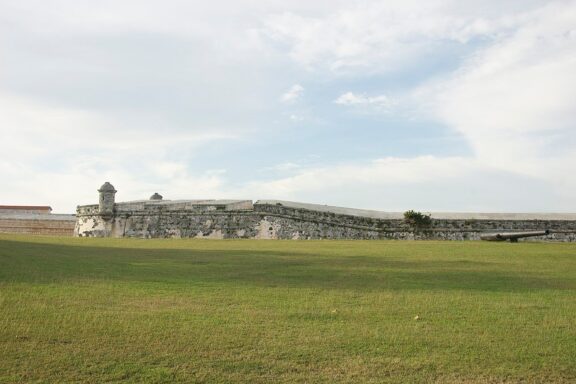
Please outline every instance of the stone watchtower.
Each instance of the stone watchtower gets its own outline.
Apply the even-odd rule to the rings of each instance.
[[[115,193],[117,192],[113,186],[109,182],[105,182],[98,190],[99,194],[99,213],[101,217],[105,220],[109,219],[114,215]]]
[[[150,198],[150,200],[157,201],[159,201],[163,199],[163,196],[158,193],[154,193]]]

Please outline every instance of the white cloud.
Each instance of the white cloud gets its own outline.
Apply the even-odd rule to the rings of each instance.
[[[268,181],[259,181],[250,183],[240,190],[247,196],[263,196],[271,198],[318,203],[323,204],[390,211],[403,211],[409,209],[428,211],[495,211],[510,212],[559,211],[576,210],[576,203],[558,194],[549,182],[522,176],[492,168],[474,159],[459,157],[446,157],[423,156],[414,158],[385,158],[370,162],[320,167],[300,168],[291,176]]]
[[[39,172],[29,167],[0,160],[0,173],[6,181],[3,185],[2,198],[5,202],[18,205],[49,205],[53,207],[55,213],[74,213],[77,205],[94,204],[98,201],[97,189],[105,181],[111,181],[118,191],[116,196],[118,201],[123,201],[147,199],[155,192],[159,192],[167,199],[201,199],[226,198],[234,196],[224,191],[225,182],[221,176],[207,172],[197,175],[193,175],[188,172],[180,172],[177,177],[165,179],[166,175],[160,178],[152,176],[145,179],[120,166],[100,172],[92,170],[81,172],[63,170]],[[149,166],[148,170],[155,171],[154,166]]]
[[[295,114],[291,114],[289,117],[289,119],[293,122],[300,122],[304,120],[304,118],[300,115]]]
[[[172,193],[186,196],[192,190],[206,196],[219,194],[218,188],[222,185],[222,176],[205,172],[199,175],[191,174],[186,159],[172,160],[171,152],[188,151],[214,141],[235,139],[232,135],[209,128],[204,132],[172,132],[168,134],[151,134],[138,131],[137,127],[126,127],[114,120],[93,112],[40,104],[28,99],[0,93],[0,133],[4,144],[0,156],[0,172],[3,182],[2,198],[5,202],[13,204],[49,204],[58,212],[73,212],[77,203],[94,201],[93,191],[105,180],[121,182],[125,199],[147,198],[138,192],[163,186]]]
[[[283,162],[285,163],[281,163],[274,166],[265,168],[265,170],[270,171],[280,172],[293,171],[297,170],[301,168],[301,165],[298,164],[293,162]]]
[[[106,179],[115,183],[121,200],[145,198],[156,190],[169,198],[276,197],[380,209],[431,209],[574,210],[575,179],[571,177],[576,159],[576,17],[575,1],[520,0],[469,2],[453,0],[366,0],[266,1],[239,0],[233,4],[222,0],[199,5],[180,0],[168,3],[106,0],[93,4],[63,0],[25,2],[8,0],[0,3],[0,48],[5,54],[0,67],[0,129],[3,145],[0,161],[4,200],[12,203],[53,205],[57,211],[71,211],[76,204],[96,201],[95,189]],[[316,167],[281,164],[275,169],[291,176],[265,181],[257,180],[247,171],[242,175],[204,169],[226,166],[205,164],[196,152],[217,150],[222,140],[257,138],[263,147],[289,142],[281,149],[289,159],[291,149],[314,137],[331,122],[312,132],[323,114],[335,113],[335,104],[352,110],[386,112],[401,104],[403,109],[415,105],[433,122],[443,124],[465,138],[474,152],[467,157],[424,156],[417,144],[406,157],[388,157],[371,162],[355,162],[339,147],[341,163]],[[287,77],[314,85],[314,95],[306,93],[308,109],[285,108],[283,117],[293,123],[290,130],[270,130],[270,124],[279,114],[278,98]],[[410,100],[415,81],[410,70],[439,73],[428,67],[428,58],[439,58],[444,71],[458,69],[420,87]],[[379,84],[362,89],[366,79],[394,78],[397,72],[402,74],[393,82],[393,97],[372,92]],[[304,95],[304,86],[296,83],[279,98],[283,103],[297,105]],[[311,98],[334,93],[333,89],[360,90],[339,95],[335,100]],[[260,163],[261,151],[254,151],[247,163]],[[224,161],[240,164],[239,150]],[[58,193],[45,186],[58,185]],[[410,138],[401,138],[412,148]],[[199,170],[191,170],[192,159]]]
[[[404,158],[385,158],[376,160],[372,162],[352,165],[343,165],[304,169],[296,175],[278,180],[267,182],[261,185],[257,183],[264,193],[274,197],[289,196],[308,191],[344,188],[348,185],[358,183],[362,184],[375,182],[382,183],[420,183],[447,175],[451,178],[456,178],[473,167],[474,163],[467,159],[461,158],[450,158],[440,159],[430,156],[424,156],[410,159]]]
[[[303,96],[304,88],[300,84],[296,84],[292,86],[291,86],[289,90],[283,94],[281,98],[282,102],[287,103],[289,104],[294,103]]]
[[[142,126],[131,126],[121,119],[115,119],[111,116],[87,110],[55,105],[49,105],[26,98],[0,92],[0,131],[4,141],[11,144],[4,147],[0,157],[27,160],[44,156],[65,155],[65,152],[88,155],[94,152],[99,152],[101,161],[106,161],[106,155],[114,152],[118,155],[123,154],[127,157],[134,154],[158,153],[158,148],[171,148],[184,145],[188,148],[201,145],[214,140],[229,140],[237,137],[234,129],[209,127],[188,132],[183,130],[163,129],[161,133],[142,129]],[[162,125],[162,120],[154,122]]]
[[[321,71],[329,70],[336,73],[383,72],[399,69],[428,55],[434,55],[441,44],[450,43],[464,44],[475,38],[492,39],[513,29],[523,13],[544,2],[509,1],[505,5],[500,2],[466,2],[445,0],[409,1],[365,1],[351,2],[346,6],[333,8],[319,15],[307,15],[289,11],[271,16],[260,33],[284,50],[288,49],[289,55],[294,62],[306,68]]]
[[[453,75],[425,86],[418,93],[418,101],[427,107],[433,116],[462,134],[469,142],[477,159],[487,165],[536,177],[554,180],[558,185],[565,184],[566,175],[571,173],[576,160],[576,53],[576,2],[551,4],[527,15],[514,33],[502,38],[496,43],[479,51],[461,68]],[[571,189],[576,188],[576,183],[572,183]]]
[[[356,94],[352,92],[348,92],[339,96],[334,102],[334,103],[346,106],[369,106],[384,112],[390,112],[398,103],[398,101],[389,97],[385,95],[372,96],[368,96],[364,94]]]

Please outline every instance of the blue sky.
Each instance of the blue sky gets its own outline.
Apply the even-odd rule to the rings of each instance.
[[[119,200],[141,199],[159,191],[166,198],[224,198],[279,199],[392,211],[415,209],[426,211],[557,212],[576,211],[576,179],[572,176],[576,160],[576,1],[373,1],[336,1],[217,0],[209,3],[184,1],[26,1],[0,0],[0,168],[2,204],[49,204],[58,212],[73,212],[76,205],[96,202],[96,189],[106,180],[116,185]]]

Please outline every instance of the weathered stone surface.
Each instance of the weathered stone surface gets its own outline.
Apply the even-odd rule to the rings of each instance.
[[[571,214],[555,215],[505,214],[432,214],[432,224],[427,228],[418,228],[407,224],[400,213],[390,213],[278,201],[259,201],[253,204],[248,200],[144,200],[132,202],[115,203],[110,218],[102,215],[98,205],[78,206],[75,234],[79,236],[161,238],[171,237],[227,239],[240,238],[271,239],[404,239],[479,240],[482,233],[498,231],[528,231],[549,229],[550,234],[541,238],[523,240],[576,241],[576,215]]]

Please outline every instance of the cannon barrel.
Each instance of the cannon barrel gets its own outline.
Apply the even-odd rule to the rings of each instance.
[[[485,234],[480,236],[481,240],[492,241],[504,241],[508,240],[512,242],[516,242],[519,238],[539,236],[544,236],[549,234],[549,230],[545,230],[543,231],[538,231],[516,232],[506,232]]]

